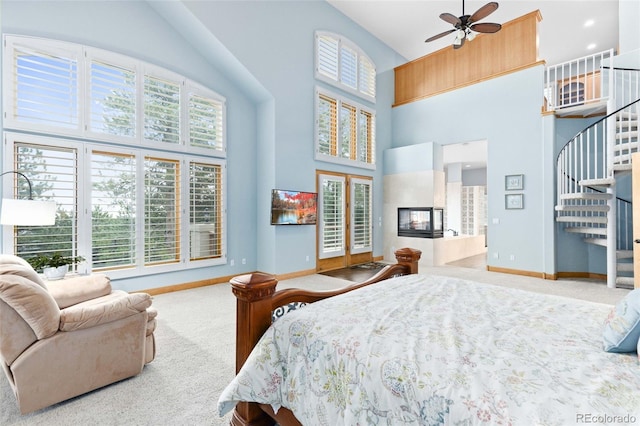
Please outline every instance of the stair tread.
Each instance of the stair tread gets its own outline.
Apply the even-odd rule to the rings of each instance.
[[[579,185],[584,186],[610,186],[615,184],[617,179],[613,178],[600,178],[598,179],[584,179],[580,181],[579,180]]]
[[[576,226],[568,227],[564,228],[565,232],[592,234],[607,236],[607,228],[601,227]]]
[[[560,204],[562,205],[556,205],[555,208],[556,211],[573,212],[609,212],[609,206],[605,205],[592,205],[588,206],[582,205],[566,205]]]
[[[562,216],[557,216],[556,219],[557,222],[573,222],[588,223],[592,223],[607,224],[607,216],[588,216],[566,215]]]
[[[560,197],[561,200],[581,199],[594,200],[607,200],[611,199],[612,195],[607,193],[591,192],[579,192],[575,193],[571,193],[561,194]]]

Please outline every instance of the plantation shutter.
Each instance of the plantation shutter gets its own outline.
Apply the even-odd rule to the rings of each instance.
[[[190,92],[188,105],[189,125],[189,142],[191,146],[218,150],[222,151],[225,150],[223,132],[223,104],[218,100],[208,98]]]
[[[52,254],[57,251],[64,256],[77,256],[77,169],[78,163],[76,150],[22,143],[15,143],[15,149],[16,159],[15,170],[25,174],[32,183],[33,198],[39,200],[52,200],[56,202],[57,208],[55,226],[14,226],[15,251],[17,255],[26,259],[39,254]],[[15,174],[15,190],[16,198],[28,198],[28,184],[24,179]]]
[[[338,81],[338,50],[339,42],[337,38],[329,35],[318,35],[316,46],[317,52],[316,65],[318,73],[326,76],[333,80]]]
[[[359,67],[358,90],[363,93],[372,97],[375,98],[376,94],[376,73],[374,64],[365,56],[361,54],[358,59],[359,61]]]
[[[89,66],[90,77],[89,86],[89,130],[97,133],[136,138],[136,77],[135,70],[114,65],[91,58]]]
[[[180,202],[179,183],[180,169],[178,161],[168,159],[145,157],[145,187],[144,220],[145,218],[144,252],[145,265],[149,265],[161,263],[175,263],[180,261],[180,236],[179,232],[180,216]]]
[[[340,49],[340,82],[351,88],[356,89],[358,88],[357,82],[358,74],[358,63],[356,51],[346,46],[342,45]]]
[[[223,203],[222,194],[222,166],[195,162],[190,162],[190,169],[189,195],[190,205],[189,215],[190,231],[190,260],[221,257],[223,252],[223,214],[222,207]]]
[[[339,130],[340,134],[340,152],[342,157],[345,158],[355,159],[357,137],[356,126],[356,107],[350,105],[343,102],[340,106],[340,126]]]
[[[358,117],[358,138],[356,159],[359,161],[369,163],[375,163],[374,152],[375,154],[375,126],[373,114],[367,111],[361,110],[360,109]]]
[[[345,178],[340,176],[326,175],[318,174],[319,184],[319,208],[321,213],[319,224],[319,258],[322,259],[340,256],[344,256],[346,251],[345,242]]]
[[[144,139],[150,141],[177,144],[180,142],[180,83],[145,75],[144,82]]]
[[[136,163],[134,155],[121,154],[97,151],[93,151],[91,158],[91,207],[92,229],[92,266],[94,271],[113,268],[134,267],[136,262]]]
[[[326,155],[337,156],[337,101],[323,94],[319,94],[318,105],[318,125],[317,123],[318,131],[317,139],[318,137],[318,152]]]
[[[350,186],[351,202],[350,200],[351,212],[351,243],[350,250],[351,254],[363,253],[372,251],[372,181],[368,179],[352,178]]]
[[[7,107],[6,112],[9,119],[38,126],[51,126],[79,130],[79,89],[78,58],[80,50],[70,50],[61,49],[56,46],[47,46],[48,52],[43,49],[25,46],[8,37],[8,49],[13,51],[11,69],[8,73],[12,79],[8,95],[13,94],[7,100]]]

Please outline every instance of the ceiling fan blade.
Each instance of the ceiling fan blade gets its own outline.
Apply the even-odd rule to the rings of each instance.
[[[460,19],[449,13],[443,13],[439,15],[441,19],[455,26],[460,25],[461,23]]]
[[[481,33],[494,33],[498,32],[501,28],[501,25],[496,23],[477,23],[479,24],[474,24],[469,27],[473,31]]]
[[[456,29],[453,29],[446,31],[431,37],[424,41],[426,42],[430,42],[445,36],[455,31],[457,31]]]
[[[499,6],[497,2],[491,2],[486,4],[480,8],[469,18],[468,22],[470,23],[478,21],[484,18],[495,11]]]

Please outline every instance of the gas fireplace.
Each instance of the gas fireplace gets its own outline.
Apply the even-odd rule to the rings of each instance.
[[[408,208],[398,208],[398,236],[425,238],[439,238],[443,237],[443,209],[430,207],[412,207]]]

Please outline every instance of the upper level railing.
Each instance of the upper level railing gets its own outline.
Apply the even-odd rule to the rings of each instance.
[[[603,66],[605,61],[614,56],[614,50],[605,51],[548,67],[545,72],[545,87],[544,91],[545,101],[545,110],[550,111],[590,103],[594,103],[608,100],[610,92],[609,88],[613,86],[613,78],[612,73],[604,72]]]

